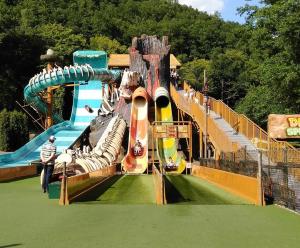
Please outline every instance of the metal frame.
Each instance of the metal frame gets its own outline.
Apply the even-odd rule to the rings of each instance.
[[[155,166],[155,155],[154,150],[155,152],[154,143],[154,139],[158,139],[155,134],[154,129],[154,127],[159,125],[174,126],[188,126],[188,131],[189,137],[187,138],[185,138],[187,142],[188,146],[189,158],[189,163],[191,166],[192,160],[193,145],[192,140],[192,122],[190,121],[155,121],[151,123],[152,139],[152,155],[151,153],[152,166]],[[176,138],[169,136],[165,137],[166,138],[173,138],[178,140],[182,138],[180,138],[176,137]],[[160,163],[161,171],[163,171],[162,166]],[[187,173],[187,166],[186,169],[186,175]]]

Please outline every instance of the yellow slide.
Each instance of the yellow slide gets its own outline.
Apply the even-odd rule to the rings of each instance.
[[[175,138],[158,138],[157,141],[157,150],[159,159],[163,166],[166,166],[171,159],[175,165],[175,169],[171,171],[174,173],[181,174],[185,169],[186,165],[186,161],[180,157],[177,151],[177,144]],[[165,88],[161,87],[156,89],[155,96],[155,105],[156,121],[168,122],[168,123],[173,121],[172,112],[171,101],[170,103],[168,91]]]

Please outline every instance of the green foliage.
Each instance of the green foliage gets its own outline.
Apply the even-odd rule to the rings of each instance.
[[[250,89],[247,93],[245,99],[240,102],[237,109],[247,114],[261,125],[266,126],[267,115],[271,113],[299,113],[300,109],[299,105],[300,97],[299,85],[300,83],[300,38],[299,34],[300,30],[300,6],[298,0],[290,0],[288,1],[276,0],[263,1],[266,5],[260,8],[247,6],[241,10],[248,13],[248,25],[238,45],[240,49],[249,55],[249,60],[245,72],[252,85],[258,85],[258,87]]]
[[[195,89],[200,90],[202,89],[204,78],[204,69],[208,73],[210,69],[210,61],[203,59],[196,59],[196,60],[186,63],[180,68],[179,73],[181,78],[183,78],[189,82]]]
[[[0,61],[3,61],[0,64],[0,112],[4,107],[12,111],[15,107],[15,100],[22,102],[23,96],[23,88],[27,85],[28,81],[37,71],[37,67],[40,63],[39,57],[45,50],[44,42],[35,36],[28,35],[16,32],[17,33],[7,33],[0,44]]]
[[[104,36],[95,36],[90,39],[90,48],[94,50],[101,50],[105,51],[109,54],[113,54],[118,53],[122,54],[124,53],[128,53],[128,51],[127,47],[120,44],[117,40],[113,39],[113,40],[108,37]]]
[[[0,112],[0,150],[5,151],[13,151],[17,149],[23,145],[27,142],[28,142],[29,135],[28,128],[28,120],[25,114],[22,113],[17,111],[8,112],[5,108],[4,110]]]
[[[196,89],[201,89],[203,80],[203,69],[207,70],[209,81],[209,91],[212,96],[222,99],[232,107],[238,106],[238,109],[248,113],[263,126],[265,116],[273,111],[292,112],[297,114],[300,110],[299,104],[300,94],[299,86],[300,78],[300,7],[299,0],[263,0],[264,5],[260,7],[247,5],[239,10],[247,16],[246,26],[231,22],[225,22],[217,15],[210,15],[180,4],[176,1],[154,0],[96,0],[55,0],[51,1],[41,0],[0,0],[0,77],[0,110],[4,109],[13,110],[15,107],[14,100],[23,98],[22,92],[29,79],[39,70],[40,63],[39,58],[49,48],[53,48],[60,56],[64,56],[66,64],[71,63],[72,52],[79,49],[94,49],[105,50],[109,53],[126,53],[133,36],[139,36],[145,33],[149,35],[168,35],[171,46],[171,51],[182,61],[181,78],[188,80]],[[267,108],[258,109],[255,102],[260,97],[254,98],[256,90],[262,93],[264,88],[268,93],[261,95],[270,102]],[[62,90],[56,90],[57,99],[54,108],[61,109],[62,99],[64,94]],[[276,92],[276,99],[269,97],[269,92]],[[257,108],[258,114],[250,112]],[[280,101],[280,108],[275,107]]]
[[[17,149],[29,141],[28,121],[27,117],[24,113],[16,111],[12,111],[11,113],[10,111],[9,126],[9,151],[13,151]]]
[[[53,104],[53,111],[61,116],[63,116],[63,107],[65,92],[65,88],[61,88],[63,87],[56,89],[53,95],[54,99]]]
[[[9,123],[10,125],[9,117],[9,113],[5,108],[4,110],[0,112],[0,150],[3,151],[8,151],[9,149]]]
[[[267,128],[268,115],[271,113],[277,114],[281,114],[290,113],[290,109],[286,109],[280,98],[277,94],[275,94],[271,87],[265,86],[259,86],[257,87],[251,87],[248,92],[246,96],[237,106],[236,110],[240,113],[242,113],[255,122],[260,124],[263,128]]]
[[[82,49],[86,46],[86,39],[80,34],[74,34],[73,30],[60,24],[46,24],[41,26],[37,29],[37,30],[38,35],[47,43],[47,46],[51,47],[57,54],[63,56],[65,55],[70,56],[74,51]]]
[[[241,98],[245,96],[248,87],[246,77],[244,74],[246,67],[247,56],[242,52],[238,50],[233,49],[229,49],[222,53],[215,54],[212,59],[209,81],[209,92],[215,97],[223,100],[230,105],[234,106],[235,102]]]

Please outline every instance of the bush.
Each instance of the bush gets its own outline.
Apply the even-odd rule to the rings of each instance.
[[[9,117],[9,113],[5,108],[4,110],[0,112],[0,150],[3,151],[8,151],[9,149],[9,128],[10,124]]]
[[[0,114],[0,150],[5,151],[13,151],[17,149],[23,145],[29,140],[28,121],[27,116],[21,112],[16,111],[8,112],[5,108]]]

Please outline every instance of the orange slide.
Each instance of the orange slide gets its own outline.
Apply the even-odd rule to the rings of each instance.
[[[131,116],[130,123],[129,136],[128,149],[127,154],[122,161],[122,166],[124,171],[128,173],[144,173],[147,168],[148,164],[148,100],[147,93],[145,89],[139,86],[134,92],[132,96]]]

